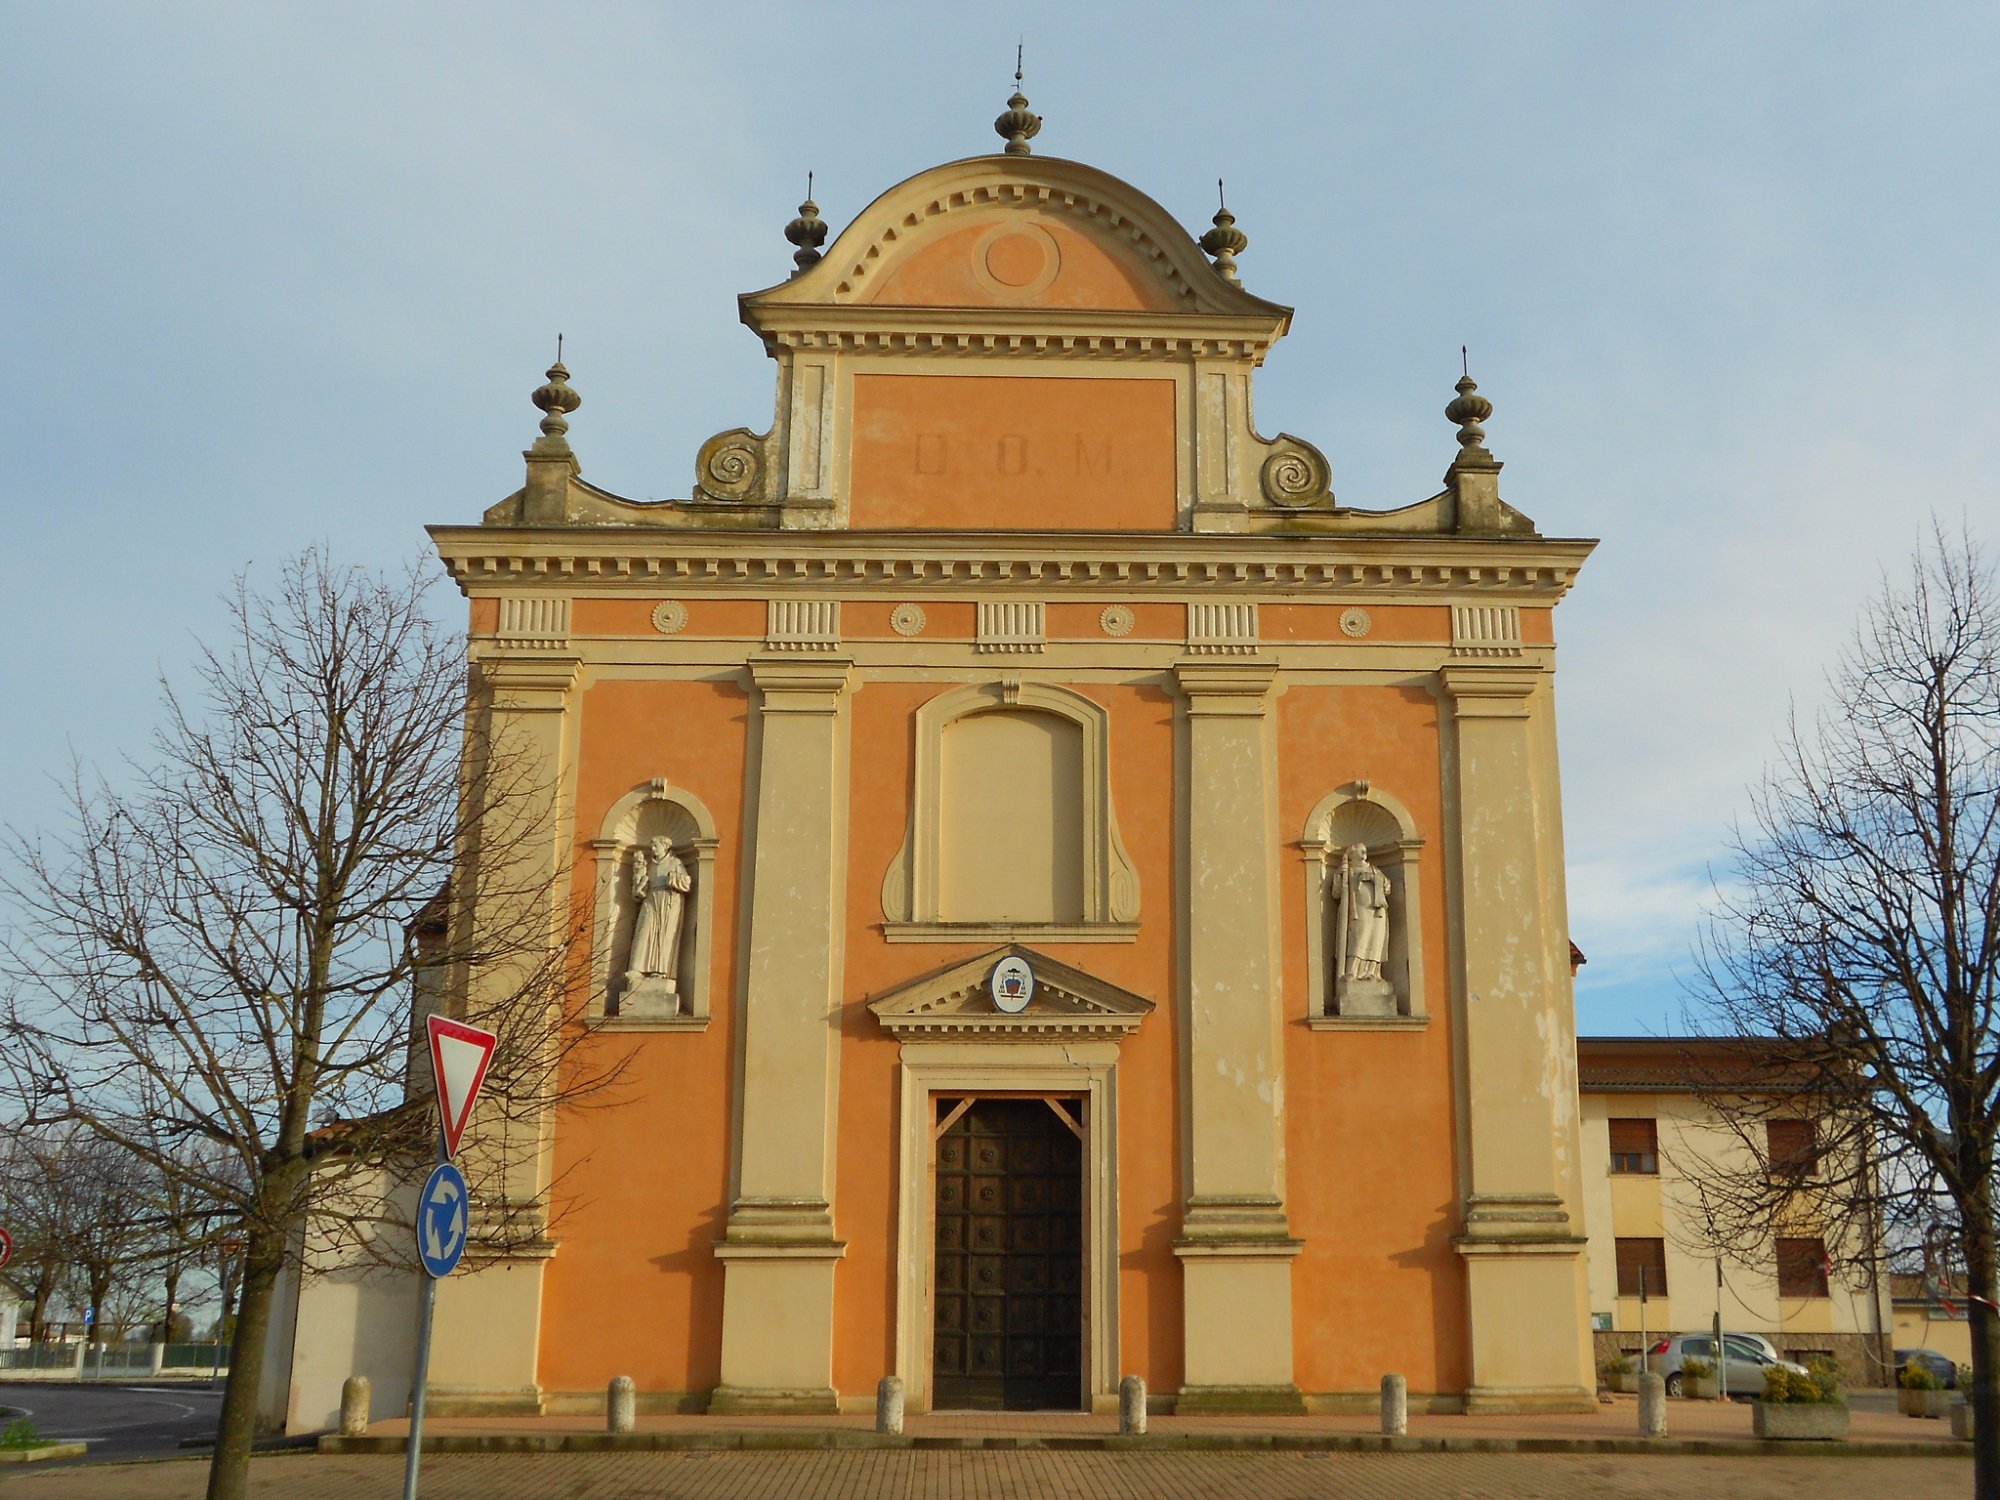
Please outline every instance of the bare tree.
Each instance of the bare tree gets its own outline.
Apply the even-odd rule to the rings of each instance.
[[[1734,1111],[1749,1168],[1714,1186],[1724,1227],[1741,1238],[1820,1224],[1828,1257],[1878,1262],[1877,1224],[1894,1237],[1951,1241],[1970,1292],[1977,1494],[2000,1498],[2000,1246],[1996,1246],[1995,1152],[2000,1133],[2000,1050],[1995,1043],[1996,971],[2000,971],[2000,580],[1974,540],[1937,530],[1904,581],[1886,579],[1832,673],[1827,704],[1808,724],[1795,719],[1734,843],[1734,865],[1703,940],[1699,1012],[1712,1029],[1759,1039],[1760,1079],[1739,1079]]]
[[[198,651],[193,695],[164,689],[164,723],[121,785],[76,772],[62,838],[12,838],[15,869],[4,880],[19,926],[7,949],[18,993],[3,1020],[12,1099],[27,1121],[73,1120],[224,1212],[223,1232],[242,1243],[231,1366],[207,1493],[214,1500],[243,1496],[274,1290],[300,1220],[360,1228],[392,1211],[354,1186],[388,1163],[429,1164],[430,1112],[403,1101],[415,956],[409,922],[452,876],[445,1004],[501,1035],[480,1151],[469,1161],[489,1243],[516,1219],[532,1234],[547,1205],[492,1186],[523,1179],[512,1156],[532,1152],[557,1099],[578,1099],[606,1081],[573,1056],[564,999],[579,949],[573,916],[541,863],[457,856],[472,849],[552,848],[555,795],[491,734],[476,685],[469,693],[463,641],[428,622],[422,569],[388,579],[334,566],[313,551],[285,564],[268,596],[237,580],[227,644]]]
[[[0,1156],[0,1218],[8,1227],[16,1245],[9,1275],[27,1295],[29,1340],[38,1345],[46,1340],[54,1301],[72,1279],[75,1256],[76,1195],[72,1178],[64,1171],[64,1146],[74,1132],[65,1128],[47,1128],[12,1131]]]

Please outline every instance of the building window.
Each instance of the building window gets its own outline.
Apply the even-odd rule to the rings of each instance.
[[[1813,1124],[1810,1120],[1787,1119],[1773,1119],[1766,1122],[1768,1170],[1771,1176],[1807,1180],[1818,1177],[1819,1154]]]
[[[1614,1118],[1609,1121],[1611,1173],[1619,1175],[1658,1175],[1657,1127],[1653,1118]]]
[[[1816,1237],[1779,1237],[1776,1241],[1778,1293],[1783,1298],[1825,1298],[1830,1295],[1828,1281],[1829,1263],[1823,1241]]]
[[[1615,1240],[1618,1296],[1637,1297],[1643,1294],[1649,1298],[1666,1295],[1667,1288],[1665,1242],[1662,1238],[1619,1238]]]

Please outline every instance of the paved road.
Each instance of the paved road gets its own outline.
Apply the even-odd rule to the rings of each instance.
[[[657,1454],[529,1455],[430,1455],[423,1460],[423,1500],[855,1500],[1308,1500],[1656,1500],[1663,1496],[1756,1496],[1758,1500],[1962,1500],[1971,1487],[1971,1466],[1963,1457],[1907,1459],[1425,1454],[1116,1454],[1043,1450],[967,1452],[898,1450]],[[250,1494],[257,1500],[375,1500],[398,1492],[401,1457],[297,1454],[254,1459]],[[92,1466],[50,1474],[25,1473],[9,1481],[8,1500],[199,1500],[207,1465],[184,1462]]]
[[[7,1408],[6,1422],[24,1411],[43,1436],[64,1440],[81,1440],[90,1443],[89,1461],[179,1453],[182,1438],[213,1436],[221,1403],[221,1390],[209,1391],[205,1384],[168,1384],[155,1387],[41,1382],[0,1383],[0,1407]]]

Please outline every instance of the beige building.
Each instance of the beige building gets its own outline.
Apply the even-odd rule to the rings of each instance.
[[[1600,1361],[1636,1350],[1666,1334],[1709,1331],[1719,1314],[1725,1331],[1761,1333],[1790,1359],[1824,1356],[1838,1360],[1850,1384],[1884,1385],[1890,1316],[1887,1277],[1849,1280],[1830,1257],[1817,1222],[1805,1213],[1766,1242],[1734,1252],[1719,1246],[1704,1207],[1704,1169],[1715,1164],[1755,1170],[1756,1163],[1809,1158],[1814,1149],[1812,1125],[1801,1110],[1754,1122],[1747,1140],[1701,1092],[1742,1064],[1734,1060],[1755,1043],[1659,1038],[1585,1037],[1577,1045],[1590,1306]]]
[[[1018,95],[996,124],[1006,149],[939,165],[891,187],[833,236],[809,203],[738,313],[775,366],[774,418],[702,444],[684,499],[634,503],[586,481],[568,429],[581,400],[560,363],[533,399],[545,414],[520,491],[430,532],[467,601],[482,728],[531,754],[552,795],[548,835],[483,853],[541,871],[550,933],[581,910],[571,1017],[593,1047],[632,1058],[618,1104],[546,1118],[523,1170],[487,1190],[545,1233],[481,1238],[438,1296],[432,1410],[511,1413],[595,1408],[611,1376],[631,1375],[643,1409],[824,1412],[868,1407],[881,1376],[902,1378],[913,1410],[1114,1408],[1121,1376],[1140,1374],[1163,1409],[1292,1412],[1368,1406],[1391,1370],[1432,1410],[1595,1410],[1556,736],[1554,613],[1594,544],[1546,536],[1502,495],[1475,382],[1442,371],[1441,483],[1384,512],[1342,504],[1321,449],[1253,421],[1253,382],[1293,315],[1244,285],[1245,235],[1225,209],[1197,236],[1130,183],[1029,149],[1041,124]],[[300,1428],[328,1421],[342,1364],[382,1357],[365,1276],[299,1297],[266,1402]],[[444,1005],[476,1022],[490,994],[458,991]],[[377,1410],[398,1410],[402,1388],[377,1378]]]

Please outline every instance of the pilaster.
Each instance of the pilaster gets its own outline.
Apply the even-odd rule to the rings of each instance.
[[[1457,842],[1455,909],[1461,961],[1460,1018],[1467,1149],[1462,1231],[1456,1245],[1467,1266],[1473,1368],[1467,1410],[1594,1409],[1594,1389],[1577,1178],[1578,1138],[1573,1006],[1566,971],[1566,915],[1561,909],[1561,838],[1552,803],[1557,785],[1550,738],[1537,719],[1547,713],[1546,673],[1518,662],[1447,665],[1439,675],[1453,708]]]
[[[716,1254],[725,1267],[721,1379],[710,1406],[717,1411],[835,1411],[838,1403],[831,1381],[834,1267],[844,1250],[833,1231],[839,979],[843,956],[840,896],[845,864],[847,753],[843,703],[852,664],[844,659],[765,656],[750,661],[750,675],[759,695],[754,848],[746,973],[742,998],[743,1072],[736,1117],[737,1192]]]
[[[453,966],[451,988],[467,1020],[485,1025],[487,1013],[523,1004],[556,1003],[550,963],[566,939],[566,800],[571,774],[569,711],[582,663],[552,636],[545,647],[488,656],[477,663],[483,703],[468,759],[465,796],[477,814],[468,831],[477,846],[458,859],[453,891],[454,954],[481,953],[485,962]],[[447,1414],[539,1414],[538,1357],[543,1269],[553,1247],[543,1234],[552,1169],[553,1111],[516,1112],[489,1090],[464,1139],[460,1155],[485,1194],[497,1180],[499,1192],[472,1221],[466,1264],[437,1289],[432,1372],[432,1410]]]
[[[1186,750],[1187,1138],[1189,1193],[1176,1252],[1183,1266],[1185,1375],[1179,1410],[1304,1410],[1292,1371],[1291,1263],[1302,1243],[1290,1236],[1284,1203],[1282,1036],[1274,941],[1274,868],[1269,701],[1278,668],[1266,660],[1180,662],[1174,672],[1185,701]]]

